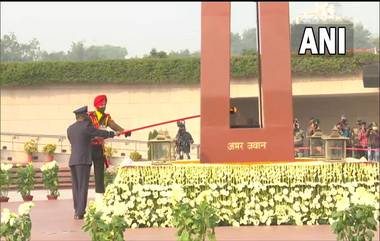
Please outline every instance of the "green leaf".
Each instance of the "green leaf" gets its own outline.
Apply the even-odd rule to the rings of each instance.
[[[190,235],[186,230],[182,232],[179,238],[180,241],[190,241]]]
[[[216,238],[215,233],[209,231],[207,235],[207,236],[209,240],[210,241],[216,241]]]

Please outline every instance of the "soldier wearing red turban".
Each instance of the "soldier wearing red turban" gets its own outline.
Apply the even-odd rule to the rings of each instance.
[[[104,139],[100,137],[96,137],[91,141],[92,147],[92,158],[94,166],[95,182],[95,191],[97,195],[97,198],[103,195],[105,191],[104,182],[104,166],[105,164],[107,169],[109,165],[104,155]],[[125,129],[115,123],[115,121],[111,118],[110,114],[106,113],[105,112],[107,101],[106,95],[100,95],[95,97],[94,102],[95,111],[89,112],[89,116],[95,128],[102,129],[104,130],[108,127],[117,132],[121,132]],[[130,133],[126,133],[124,137],[130,136]]]

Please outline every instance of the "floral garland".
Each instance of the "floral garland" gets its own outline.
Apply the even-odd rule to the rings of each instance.
[[[217,210],[217,214],[220,219],[219,225],[273,225],[288,224],[305,225],[328,224],[332,222],[331,216],[333,212],[344,209],[351,203],[363,203],[376,207],[375,219],[379,221],[379,164],[337,163],[333,164],[313,165],[304,164],[300,165],[287,164],[279,165],[235,166],[212,165],[192,166],[152,167],[137,167],[120,169],[114,183],[108,186],[103,202],[91,203],[89,213],[98,213],[106,224],[111,222],[113,216],[123,217],[129,227],[173,227],[172,220],[172,209],[177,202],[189,203],[191,207],[195,208],[201,198],[205,197],[209,204]],[[87,215],[89,221],[92,217]]]

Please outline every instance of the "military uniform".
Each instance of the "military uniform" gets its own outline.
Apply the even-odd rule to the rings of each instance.
[[[104,155],[104,139],[98,137],[93,139],[91,143],[92,145],[92,160],[94,165],[95,183],[95,192],[101,194],[105,193],[104,178],[104,164],[108,169],[109,164],[106,159]],[[104,130],[108,127],[115,131],[120,132],[124,130],[121,126],[117,125],[111,118],[110,114],[104,112],[107,101],[107,97],[104,95],[98,95],[94,100],[94,106],[96,110],[89,113],[89,117],[91,120],[95,128]],[[130,132],[124,136],[130,136]],[[104,110],[100,110],[103,106]]]
[[[186,131],[184,123],[178,122],[177,125],[179,128],[179,129],[176,136],[176,144],[177,154],[178,154],[180,159],[182,160],[183,158],[183,154],[186,154],[188,159],[190,159],[190,154],[189,156],[190,151],[190,147],[194,142],[192,137],[190,133]]]
[[[71,153],[69,163],[70,171],[71,169],[73,199],[75,214],[75,219],[82,219],[87,205],[87,197],[91,163],[91,138],[98,137],[106,138],[113,137],[116,133],[96,129],[87,117],[87,105],[74,111],[77,117],[77,121],[68,127],[67,132],[68,139],[71,145]]]

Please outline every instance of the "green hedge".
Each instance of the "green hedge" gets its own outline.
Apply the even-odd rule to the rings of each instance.
[[[199,83],[200,75],[200,58],[175,58],[153,59],[149,58],[141,59],[116,60],[81,62],[46,62],[0,63],[0,80],[1,86],[25,86],[30,85],[79,83],[83,84],[94,83],[135,84],[158,84],[162,83],[173,84],[192,84]],[[292,56],[292,69],[293,75],[339,75],[359,73],[364,63],[378,61],[380,55],[370,54],[359,54],[352,56],[330,56],[326,57],[314,56],[300,56],[296,55]],[[241,56],[237,57],[232,57],[231,63],[232,67],[232,78],[237,79],[244,79],[258,76],[258,62],[256,56]]]

